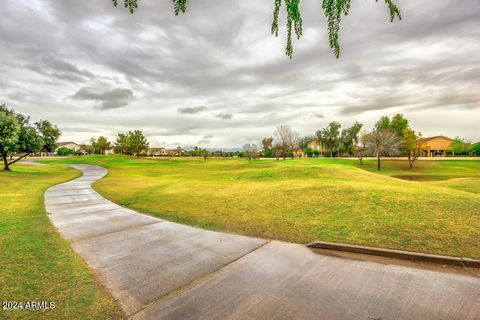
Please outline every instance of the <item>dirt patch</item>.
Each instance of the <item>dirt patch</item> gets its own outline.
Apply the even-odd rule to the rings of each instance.
[[[391,177],[404,180],[413,181],[442,181],[457,178],[459,177],[453,176],[432,175],[392,175]]]

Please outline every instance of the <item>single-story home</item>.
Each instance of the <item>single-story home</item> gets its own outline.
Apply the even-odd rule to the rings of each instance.
[[[162,148],[155,147],[151,147],[153,148],[149,148],[147,154],[150,156],[180,156],[183,151],[182,149],[168,149],[161,147]]]
[[[448,151],[450,151],[450,149],[453,139],[449,138],[445,136],[440,135],[436,136],[424,138],[421,139],[422,143],[422,149],[426,157],[442,156],[446,156]]]
[[[64,148],[70,149],[75,151],[79,151],[82,150],[82,147],[78,144],[74,142],[58,142],[57,145],[57,149]]]
[[[317,151],[316,154],[319,154],[323,152],[324,150],[323,146],[319,144],[318,143],[316,140],[312,140],[308,142],[307,149],[314,150],[312,151]],[[295,150],[294,153],[294,157],[300,157],[298,158],[308,157],[308,154],[305,153],[305,150]]]
[[[325,151],[323,146],[318,143],[319,142],[315,140],[311,140],[308,144],[308,148],[321,153],[324,151]]]
[[[64,148],[76,151],[77,152],[84,155],[87,154],[86,150],[80,145],[74,142],[68,141],[70,142],[58,142],[57,145],[57,149],[55,150],[55,154],[57,154],[58,149]]]
[[[147,154],[151,156],[166,156],[167,154],[167,150],[165,148],[151,147],[153,148],[149,148]]]

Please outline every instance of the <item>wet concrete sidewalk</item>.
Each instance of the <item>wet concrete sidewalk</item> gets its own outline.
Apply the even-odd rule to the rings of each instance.
[[[103,198],[89,186],[108,172],[104,168],[91,165],[74,165],[85,174],[78,179],[50,188],[45,195],[47,211],[52,221],[64,237],[70,241],[73,248],[96,273],[103,284],[108,287],[129,318],[140,319],[350,319],[420,319],[424,320],[457,319],[480,319],[480,278],[476,277],[428,270],[411,267],[322,255],[300,245],[214,232],[178,224],[141,214],[119,206]]]

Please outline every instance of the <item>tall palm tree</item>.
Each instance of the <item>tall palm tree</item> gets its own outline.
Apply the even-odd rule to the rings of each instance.
[[[315,134],[315,140],[318,146],[320,146],[320,153],[323,158],[325,147],[325,139],[323,130],[317,130]]]

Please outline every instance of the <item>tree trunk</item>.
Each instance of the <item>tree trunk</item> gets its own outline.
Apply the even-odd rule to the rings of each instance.
[[[380,157],[381,156],[377,155],[377,170],[380,171]]]
[[[359,158],[360,162],[361,167],[363,164],[363,158]]]
[[[4,154],[2,156],[4,164],[4,171],[11,171],[11,169],[9,167],[8,158],[7,160],[7,156],[8,155]]]

